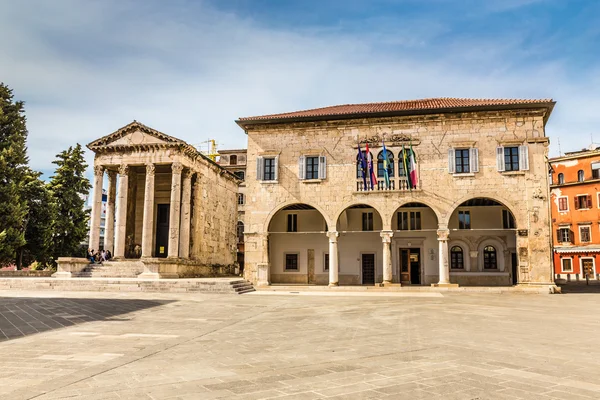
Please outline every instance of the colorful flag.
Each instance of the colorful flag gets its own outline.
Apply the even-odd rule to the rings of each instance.
[[[387,150],[384,142],[382,138],[382,145],[383,149],[382,151],[383,163],[384,177],[385,181],[386,189],[390,189],[390,182],[391,166],[389,162]]]
[[[367,174],[369,177],[370,187],[372,191],[377,184],[377,181],[374,169],[373,168],[373,163],[372,156],[369,150],[368,141],[366,145],[367,167]]]
[[[362,151],[361,152],[360,143],[359,141],[358,146],[358,153],[357,162],[359,165],[363,181],[364,190],[367,190],[366,173],[367,164]]]
[[[407,185],[410,191],[411,189],[412,191],[413,185],[411,179],[411,175],[410,164],[409,159],[408,152],[403,143],[402,152],[402,160],[404,168],[407,181]]]
[[[414,189],[415,188],[416,189],[418,184],[417,169],[415,154],[412,148],[412,140],[410,143],[410,158],[409,162],[411,183]]]

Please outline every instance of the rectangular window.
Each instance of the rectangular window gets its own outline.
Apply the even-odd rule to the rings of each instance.
[[[573,271],[572,264],[572,259],[570,258],[564,258],[561,260],[562,268],[562,272],[571,272]]]
[[[568,196],[558,197],[558,210],[561,211],[568,211]]]
[[[266,181],[270,181],[275,180],[275,158],[264,158],[263,180]]]
[[[305,160],[306,166],[305,179],[319,179],[319,157],[306,157]]]
[[[285,254],[285,270],[288,271],[297,271],[299,270],[298,265],[298,254]]]
[[[238,205],[244,205],[245,203],[244,195],[243,193],[239,193],[238,196]]]
[[[519,171],[519,147],[504,147],[504,163],[505,171]]]
[[[557,231],[557,240],[560,242],[564,243],[568,243],[572,242],[572,238],[571,231],[569,228],[559,228]]]
[[[297,232],[297,214],[288,214],[287,217],[287,232]]]
[[[470,173],[470,160],[469,153],[470,153],[469,149],[456,149],[455,152],[455,173]]]
[[[591,164],[592,172],[592,179],[600,179],[600,162],[595,162]]]
[[[329,271],[329,254],[325,252],[324,257],[323,271]]]
[[[405,211],[401,212],[398,212],[397,217],[398,215],[398,223],[397,221],[398,230],[421,230],[421,213],[418,211]]]
[[[365,231],[373,231],[373,213],[371,212],[363,212],[362,215],[362,230]]]
[[[575,209],[588,209],[592,208],[592,200],[591,195],[579,195],[574,198],[575,203]]]
[[[471,229],[470,212],[471,211],[459,211],[458,215],[459,219],[459,229]]]
[[[507,210],[502,210],[503,225],[503,229],[515,229],[516,227],[515,221],[513,216],[511,212]]]
[[[580,237],[580,242],[584,243],[591,242],[591,227],[589,226],[581,226],[579,227]]]

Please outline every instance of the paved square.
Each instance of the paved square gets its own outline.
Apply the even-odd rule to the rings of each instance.
[[[208,399],[229,398],[252,399],[388,398],[393,399],[600,399],[598,335],[600,328],[600,294],[528,295],[403,293],[395,296],[383,296],[231,295],[124,293],[39,292],[0,292],[0,327],[4,340],[0,342],[0,399]]]

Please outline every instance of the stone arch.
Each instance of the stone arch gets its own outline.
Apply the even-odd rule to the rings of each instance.
[[[448,246],[448,260],[450,260],[450,253],[451,249],[455,246],[460,246],[463,251],[463,255],[464,271],[468,272],[471,271],[471,256],[470,258],[471,246],[467,242],[461,239],[454,239],[450,238]]]
[[[328,227],[335,226],[335,224],[332,225],[331,221],[328,214],[319,206],[300,201],[296,201],[292,200],[293,201],[287,201],[278,205],[278,206],[273,208],[265,220],[263,227],[263,232],[268,232],[270,223],[275,215],[280,211],[289,206],[297,204],[304,204],[308,206],[312,207],[318,211],[325,220]]]
[[[448,226],[450,218],[457,209],[462,204],[468,200],[485,198],[496,201],[509,210],[513,216],[515,220],[517,228],[518,228],[525,224],[526,221],[522,221],[519,214],[515,213],[516,207],[509,201],[501,196],[498,196],[495,192],[494,194],[482,193],[478,193],[464,196],[452,204],[442,219],[439,219],[440,225],[444,225]]]
[[[395,215],[400,208],[408,204],[413,203],[420,203],[426,206],[432,210],[436,216],[438,225],[440,224],[443,219],[443,215],[437,207],[432,205],[432,203],[427,200],[419,199],[415,201],[406,201],[402,203],[390,212],[381,218],[385,218],[385,220],[389,221],[390,226],[393,230],[393,226],[392,222]]]
[[[492,236],[483,237],[479,242],[477,249],[478,253],[477,258],[478,260],[479,272],[485,272],[483,267],[484,263],[483,257],[483,251],[486,246],[490,245],[494,247],[496,251],[497,271],[502,272],[506,271],[506,258],[507,246],[504,241],[497,237]]]
[[[362,205],[367,206],[373,209],[377,212],[379,216],[382,220],[382,230],[389,230],[391,225],[386,225],[387,221],[384,217],[385,214],[378,208],[366,202],[354,201],[345,204],[335,215],[334,222],[333,224],[327,225],[330,227],[337,226],[339,219],[344,211],[353,207]]]

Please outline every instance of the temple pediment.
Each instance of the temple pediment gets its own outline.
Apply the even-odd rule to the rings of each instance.
[[[133,122],[112,133],[90,143],[87,147],[92,150],[96,150],[112,148],[118,148],[134,146],[152,146],[187,145],[184,141],[165,134],[136,121]]]

